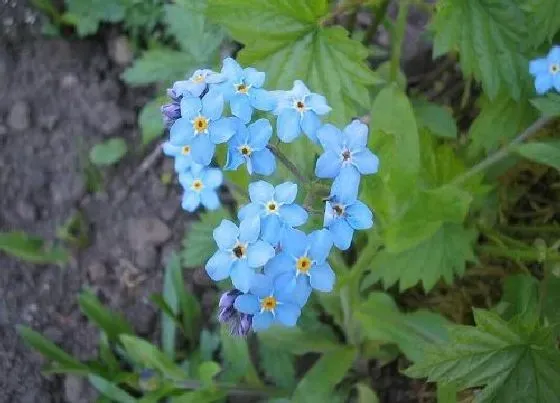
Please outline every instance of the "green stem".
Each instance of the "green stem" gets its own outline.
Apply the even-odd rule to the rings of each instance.
[[[295,176],[302,185],[309,185],[309,181],[299,170],[276,146],[269,144],[267,147],[284,166]]]
[[[524,261],[540,261],[542,258],[542,252],[538,250],[526,249],[527,250],[517,249],[505,249],[504,247],[489,245],[478,245],[477,250],[482,254],[490,255],[496,257],[507,258]],[[553,262],[560,262],[560,254],[554,252],[549,249],[546,253],[547,260]]]
[[[501,161],[511,153],[517,145],[523,142],[538,132],[553,120],[552,118],[544,117],[536,121],[530,126],[507,145],[469,169],[469,170],[453,179],[450,184],[455,185],[462,184],[473,177],[487,169],[491,166]]]
[[[394,27],[392,35],[392,49],[390,65],[390,79],[393,83],[397,81],[400,63],[403,41],[406,29],[407,18],[409,6],[409,0],[402,0],[400,3],[396,24]]]
[[[363,42],[367,47],[372,42],[375,35],[381,23],[384,19],[389,5],[390,0],[381,0],[381,1],[374,11],[375,17],[375,21],[371,24],[366,32]]]
[[[274,397],[283,396],[286,392],[280,389],[268,387],[258,387],[244,386],[228,383],[217,382],[213,385],[218,388],[226,391],[229,395],[243,397]],[[186,380],[181,382],[177,382],[176,387],[191,390],[201,389],[204,385],[200,381],[194,380]]]

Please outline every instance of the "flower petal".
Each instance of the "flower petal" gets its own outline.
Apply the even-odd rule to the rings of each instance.
[[[170,143],[177,145],[188,145],[191,140],[192,140],[194,132],[192,124],[188,119],[183,117],[184,118],[177,119],[170,129]]]
[[[243,220],[249,217],[257,216],[258,215],[260,216],[263,212],[263,207],[260,205],[256,203],[248,203],[239,209],[238,214],[238,218],[239,220]],[[261,220],[261,227],[262,225],[262,218]]]
[[[245,259],[241,260],[238,260],[233,263],[230,274],[231,279],[234,286],[236,288],[244,293],[248,292],[252,284],[255,273],[254,269],[250,268],[247,263]]]
[[[308,110],[303,113],[303,117],[301,122],[301,126],[303,131],[309,139],[315,143],[318,143],[318,141],[316,133],[321,124],[321,120],[315,112]]]
[[[251,287],[250,292],[260,298],[264,298],[273,294],[273,284],[272,279],[268,276],[261,274],[256,274],[253,278],[253,283]]]
[[[281,235],[282,224],[280,218],[277,214],[268,214],[261,219],[261,238],[272,245],[276,244],[278,242]]]
[[[251,119],[253,109],[250,103],[249,97],[244,94],[235,94],[230,101],[230,107],[233,115],[239,117],[243,123],[248,123]]]
[[[294,139],[298,137],[300,133],[300,115],[294,108],[290,107],[282,110],[279,115],[277,119],[277,135],[281,141],[287,143],[291,143]]]
[[[207,117],[211,120],[215,120],[219,119],[222,115],[224,105],[224,101],[223,96],[217,89],[212,89],[207,93],[206,93],[202,99],[202,114]]]
[[[271,137],[273,132],[272,127],[270,123],[267,119],[260,119],[248,126],[249,134],[249,139],[248,144],[255,150],[260,150],[264,148],[268,143]]]
[[[234,118],[223,118],[211,122],[209,126],[209,133],[211,141],[215,144],[220,144],[225,142],[229,140],[235,134],[237,126]]]
[[[323,225],[324,227],[328,227],[333,220],[336,219],[337,215],[336,217],[333,207],[333,204],[329,201],[328,200],[325,204],[325,210],[324,214]]]
[[[274,190],[275,190],[273,186],[267,182],[260,180],[262,181],[253,182],[249,184],[248,191],[249,189],[250,200],[254,203],[258,203],[263,204],[273,199],[274,195]]]
[[[270,150],[266,148],[262,149],[263,150],[253,152],[251,156],[249,157],[252,165],[252,167],[255,173],[266,176],[271,175],[276,169],[276,161],[274,156]]]
[[[290,204],[294,202],[297,195],[298,188],[297,184],[288,181],[278,185],[275,187],[274,196],[274,200],[279,203],[286,204]]]
[[[187,120],[191,120],[197,116],[198,116],[202,108],[202,104],[201,100],[197,97],[183,97],[180,102],[181,108],[181,116],[187,119]]]
[[[256,109],[262,111],[272,111],[276,106],[276,99],[273,93],[263,89],[257,88],[251,88],[249,95],[251,105]]]
[[[560,64],[560,46],[553,46],[549,52],[547,56],[547,59],[549,63],[551,63]]]
[[[298,319],[301,314],[301,308],[295,304],[289,303],[284,303],[277,306],[275,312],[277,320],[285,326],[292,327],[296,325]]]
[[[283,273],[290,273],[291,277],[295,275],[295,264],[294,259],[285,253],[280,253],[274,257],[265,265],[264,269],[264,273],[268,276],[273,278]]]
[[[193,159],[196,163],[201,164],[206,166],[210,164],[214,155],[215,149],[215,145],[210,139],[208,135],[197,135],[192,141],[192,145],[191,154]]]
[[[223,219],[218,227],[213,230],[213,237],[216,242],[218,246],[221,250],[230,250],[234,247],[237,240],[239,236],[239,229],[232,221]]]
[[[311,287],[319,291],[326,292],[330,292],[333,290],[335,279],[335,274],[332,269],[328,263],[323,264],[314,266],[310,271],[310,283]]]
[[[347,215],[347,220],[351,227],[357,230],[363,230],[371,228],[373,225],[373,215],[370,209],[364,203],[360,201],[356,201],[355,203],[347,207],[346,211]]]
[[[344,128],[343,132],[346,139],[347,144],[350,150],[358,150],[367,147],[368,131],[368,127],[357,119],[352,121],[349,125]]]
[[[258,297],[254,295],[248,294],[243,295],[239,295],[235,300],[234,305],[237,310],[242,313],[253,315],[260,311],[260,305]]]
[[[302,231],[295,229],[289,232],[289,234],[286,238],[283,246],[285,251],[291,256],[295,258],[298,258],[304,255],[306,251],[308,246],[308,242],[307,235]]]
[[[536,77],[535,84],[535,88],[537,93],[541,95],[542,95],[549,91],[553,86],[553,79],[551,75],[549,74],[541,74]]]
[[[181,205],[184,210],[189,212],[193,212],[197,209],[200,204],[200,194],[189,189],[188,188],[183,195],[182,201]]]
[[[328,228],[331,234],[334,244],[338,249],[342,250],[346,250],[350,247],[352,240],[354,231],[350,225],[347,221],[341,218],[337,218],[331,222]]]
[[[309,281],[308,276],[302,275],[292,276],[294,275],[285,273],[278,276],[275,281],[275,295],[280,302],[293,302],[301,307],[305,305],[312,291]]]
[[[529,70],[531,75],[536,76],[543,74],[548,74],[549,64],[546,58],[540,58],[542,59],[537,59],[530,62],[529,66]]]
[[[296,204],[288,204],[280,206],[280,215],[287,224],[292,227],[297,227],[304,224],[308,218],[308,214],[306,210],[302,207]]]
[[[320,178],[333,178],[337,176],[340,172],[342,165],[342,161],[339,154],[337,154],[329,150],[323,153],[318,159],[316,163],[315,170],[315,175]]]
[[[331,195],[336,201],[345,205],[352,204],[357,198],[359,189],[360,175],[354,166],[346,166],[341,169],[339,174],[335,179],[331,187]]]
[[[222,69],[222,74],[226,76],[228,80],[239,80],[243,74],[243,70],[237,61],[233,59],[228,57],[228,58],[224,59]]]
[[[229,147],[227,157],[226,163],[224,167],[224,170],[236,170],[245,160],[243,156],[241,154],[237,149],[233,147]]]
[[[248,265],[253,268],[257,268],[263,266],[275,255],[275,251],[273,247],[268,243],[264,241],[259,240],[254,243],[249,245],[247,251],[247,255]]]
[[[553,84],[556,91],[560,93],[560,74],[556,74],[553,79]]]
[[[260,331],[268,329],[274,321],[274,317],[271,312],[265,311],[266,312],[258,313],[253,316],[252,322],[252,326],[253,330],[257,332]]]
[[[318,94],[310,94],[306,100],[306,106],[310,107],[317,115],[322,115],[326,114],[331,111],[331,107],[328,105],[325,97]]]
[[[208,261],[205,268],[210,278],[215,281],[220,281],[229,277],[231,268],[233,264],[233,261],[230,253],[224,251],[218,250],[214,254]]]
[[[333,243],[332,237],[329,231],[325,229],[321,229],[312,232],[308,237],[310,246],[309,250],[309,254],[317,263],[321,263],[325,261],[329,254],[332,247]]]
[[[211,210],[216,210],[220,207],[220,203],[219,198],[215,190],[209,189],[204,189],[200,194],[200,201],[201,203],[206,209]]]
[[[264,72],[257,71],[257,70],[251,67],[244,69],[244,71],[243,72],[247,83],[251,85],[251,87],[254,87],[259,88],[263,86],[265,79],[266,76]]]
[[[223,172],[219,169],[214,168],[210,168],[205,170],[202,174],[202,179],[201,177],[203,183],[206,188],[215,189],[221,185],[223,181]]]
[[[258,239],[260,232],[260,216],[255,216],[253,217],[248,217],[240,222],[239,229],[239,240],[243,242],[253,243]]]
[[[362,175],[373,174],[377,172],[379,165],[379,161],[378,157],[373,154],[370,150],[366,148],[361,151],[352,154],[352,161]]]
[[[311,94],[310,90],[307,87],[301,80],[295,80],[293,83],[293,87],[291,91],[290,90],[292,97],[298,100],[302,100],[306,97]]]
[[[339,129],[334,126],[330,124],[326,124],[317,130],[317,136],[321,144],[326,151],[328,150],[333,152],[338,155],[342,153],[342,143],[343,137],[342,133]]]

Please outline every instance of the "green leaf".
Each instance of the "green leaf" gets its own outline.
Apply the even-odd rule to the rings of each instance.
[[[164,126],[161,111],[161,106],[166,103],[166,98],[160,97],[149,102],[143,107],[138,116],[138,123],[142,132],[142,143],[145,145],[149,143],[162,135],[164,131]]]
[[[539,283],[537,279],[531,276],[518,274],[509,276],[505,280],[503,288],[503,295],[501,301],[503,311],[499,314],[508,321],[517,316],[524,318],[530,323],[534,322],[538,319]]]
[[[179,311],[179,299],[174,284],[174,280],[180,277],[182,278],[180,257],[177,254],[173,253],[166,266],[164,274],[163,287],[163,299],[170,312],[166,313],[162,312],[161,318],[162,330],[162,348],[164,352],[169,358],[173,360],[175,356],[176,330],[176,318]]]
[[[189,54],[196,62],[200,66],[208,65],[212,61],[217,58],[218,54],[219,48],[224,38],[224,34],[219,28],[209,24],[205,17],[206,0],[183,0],[174,4],[165,5],[165,20],[169,33],[173,35],[183,50]]]
[[[120,403],[134,403],[138,401],[115,384],[101,377],[94,375],[89,375],[88,378],[91,384],[103,395],[111,399],[112,401]]]
[[[213,332],[203,329],[200,336],[200,355],[202,360],[208,361],[212,359],[214,353],[218,348],[220,344],[220,337],[217,333]]]
[[[356,389],[358,394],[357,403],[379,403],[379,398],[378,398],[376,393],[367,385],[362,383],[357,383],[355,386]]]
[[[100,302],[95,295],[88,291],[83,291],[79,296],[78,301],[81,311],[93,322],[103,330],[111,341],[116,341],[121,334],[133,334],[133,329],[120,314],[114,313],[105,308]]]
[[[543,307],[542,312],[546,322],[554,326],[554,333],[556,337],[560,337],[560,309],[557,308],[560,306],[560,277],[551,272],[550,276],[545,284],[544,292]]]
[[[246,339],[230,335],[225,327],[222,327],[220,335],[221,341],[221,354],[224,370],[223,378],[227,381],[236,382],[243,379],[249,384],[253,386],[260,386],[262,383],[256,370],[251,360]]]
[[[199,220],[191,224],[183,241],[183,249],[181,256],[183,260],[183,264],[187,267],[197,267],[205,264],[207,261],[217,249],[216,243],[213,238],[213,230],[220,224],[222,220],[231,218],[225,210],[219,210],[215,211],[210,211],[202,213]]]
[[[92,147],[89,154],[89,158],[92,164],[99,166],[106,166],[115,164],[126,154],[127,150],[126,142],[121,138],[112,138]]]
[[[450,108],[424,101],[414,102],[414,109],[417,122],[419,127],[428,129],[435,135],[444,138],[449,138],[456,139],[457,137],[458,131],[454,117]]]
[[[164,49],[153,49],[143,53],[141,57],[134,62],[134,64],[123,73],[122,77],[127,84],[134,85],[143,85],[163,81],[170,81],[182,79],[186,74],[198,67],[196,61],[187,53]]]
[[[435,31],[434,46],[434,57],[456,50],[459,51],[461,66],[465,76],[472,76],[481,82],[485,93],[492,99],[496,98],[500,90],[507,90],[510,97],[518,101],[529,80],[528,67],[528,60],[524,53],[523,45],[528,35],[527,28],[527,21],[518,4],[509,0],[447,0],[438,5],[438,9],[433,22],[433,27]]]
[[[549,93],[545,96],[535,98],[530,101],[532,105],[540,111],[543,116],[548,117],[555,117],[560,116],[560,94],[553,93]]]
[[[437,403],[457,403],[457,388],[452,384],[437,384]]]
[[[123,335],[120,336],[120,340],[123,345],[126,352],[134,362],[147,368],[151,368],[159,371],[172,379],[180,381],[187,379],[187,374],[170,359],[153,345],[144,340],[132,335]]]
[[[530,38],[535,46],[536,48],[546,41],[550,44],[553,43],[553,38],[558,31],[560,31],[560,20],[558,17],[560,14],[560,2],[553,0],[527,0],[524,5],[530,13],[530,17],[528,18],[531,28],[530,32],[531,32]]]
[[[328,2],[324,0],[295,0],[288,2],[284,0],[209,0],[208,16],[226,28],[233,38],[246,46],[238,53],[240,62],[266,72],[267,76],[267,84],[270,88],[287,89],[291,88],[294,80],[299,79],[308,84],[311,90],[326,96],[328,104],[333,108],[328,118],[339,124],[346,124],[352,117],[357,116],[360,108],[368,108],[370,104],[369,92],[367,87],[375,83],[376,79],[366,61],[369,51],[358,42],[348,38],[348,32],[339,26],[323,27],[321,19],[328,14]]]
[[[382,280],[384,287],[388,288],[398,282],[401,291],[412,287],[421,281],[424,289],[429,292],[441,278],[448,284],[452,284],[454,275],[462,275],[465,270],[466,261],[475,261],[472,245],[477,236],[474,230],[465,229],[461,224],[446,223],[430,238],[407,250],[397,253],[391,253],[386,249],[381,251],[376,255],[371,263],[371,272],[364,281],[370,284]]]
[[[202,384],[205,386],[211,385],[213,382],[213,378],[220,372],[221,368],[219,364],[213,361],[207,361],[200,364],[198,368],[198,375],[199,375],[198,379],[201,380]]]
[[[523,157],[535,162],[552,167],[560,171],[560,141],[551,141],[547,142],[535,142],[518,145],[515,149],[515,152]]]
[[[82,36],[93,34],[97,31],[98,27],[101,22],[118,22],[124,20],[126,10],[123,0],[65,0],[67,7],[68,14],[72,15],[72,19],[75,23],[79,35]]]
[[[60,246],[48,246],[42,238],[18,231],[19,232],[0,232],[0,250],[15,257],[35,264],[63,264],[67,262],[69,258],[67,250]]]
[[[195,391],[186,393],[182,395],[170,398],[171,403],[211,403],[221,401],[225,398],[225,392],[217,389],[212,388],[210,389],[202,389]]]
[[[390,296],[383,293],[375,292],[370,294],[367,300],[360,307],[356,317],[360,322],[366,338],[370,340],[393,343],[397,344],[406,357],[414,362],[421,361],[425,351],[429,346],[446,342],[448,338],[446,326],[450,323],[440,315],[426,311],[418,311],[411,313],[401,313]]]
[[[550,334],[550,328],[525,327],[515,321],[507,322],[492,312],[480,310],[474,310],[476,327],[456,325],[450,328],[450,340],[447,344],[436,345],[427,352],[422,361],[418,362],[407,370],[406,375],[414,377],[428,377],[429,381],[441,382],[443,384],[455,384],[459,390],[476,387],[484,387],[476,396],[476,402],[485,403],[504,403],[508,402],[541,403],[556,402],[560,393],[560,352],[556,349],[554,341]]]
[[[42,354],[48,359],[53,361],[68,370],[77,371],[84,374],[91,372],[87,365],[82,363],[58,347],[39,333],[34,331],[30,328],[25,326],[18,326],[17,328],[18,332],[25,342],[28,345]]]
[[[318,332],[309,333],[302,330],[298,327],[292,328],[277,327],[277,328],[259,332],[259,340],[272,348],[277,348],[278,350],[285,351],[298,355],[314,352],[315,353],[324,353],[338,350],[341,345],[327,334]]]
[[[317,362],[304,376],[297,386],[292,397],[292,403],[323,402],[331,401],[332,393],[337,385],[344,377],[351,367],[356,356],[356,350],[352,347],[344,347],[337,350],[324,354]]]
[[[259,333],[259,352],[261,367],[267,378],[280,387],[291,390],[294,387],[296,378],[294,362],[294,356],[289,352],[283,349],[280,349],[275,346],[268,345],[266,341],[266,336],[263,340]]]

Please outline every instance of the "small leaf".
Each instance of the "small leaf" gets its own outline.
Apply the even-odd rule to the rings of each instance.
[[[49,247],[42,238],[30,235],[23,232],[0,232],[0,250],[17,258],[36,264],[63,264],[67,262],[69,258],[69,254],[63,247],[59,246]]]
[[[200,364],[198,368],[198,372],[199,376],[198,379],[202,382],[203,386],[210,386],[213,382],[213,378],[220,372],[221,368],[219,364],[213,361],[207,361]]]
[[[357,391],[358,395],[357,403],[379,403],[379,398],[378,398],[376,393],[367,385],[363,383],[356,383],[355,387]]]
[[[423,102],[414,102],[414,109],[419,128],[423,127],[427,128],[435,135],[440,137],[456,139],[458,131],[455,120],[449,108],[432,103],[423,101]]]
[[[95,295],[88,291],[83,291],[78,298],[79,305],[82,312],[93,322],[103,330],[111,341],[118,340],[119,335],[124,334],[132,334],[133,332],[132,328],[121,315],[110,311],[102,305]]]
[[[548,142],[535,142],[518,145],[515,149],[515,152],[523,157],[535,162],[552,167],[560,171],[560,141],[552,141]]]
[[[219,348],[220,342],[220,338],[219,334],[203,329],[200,336],[200,346],[199,351],[200,349],[201,360],[208,361],[212,360],[213,355],[215,351]]]
[[[162,349],[170,359],[174,359],[175,355],[176,329],[176,318],[179,311],[179,299],[174,285],[173,284],[175,279],[182,277],[180,260],[179,256],[173,253],[168,262],[164,272],[163,289],[163,301],[169,309],[169,312],[162,312],[161,320],[162,328]]]
[[[118,162],[127,152],[127,145],[123,138],[112,138],[101,143],[96,145],[90,150],[89,159],[94,165],[103,166],[113,165]]]
[[[170,398],[171,403],[211,403],[221,401],[225,398],[226,395],[224,391],[218,389],[212,388],[208,388],[206,389],[201,389],[196,391],[188,392],[182,395],[173,397]]]
[[[120,403],[135,403],[138,401],[127,393],[127,392],[120,388],[115,384],[101,377],[94,375],[89,375],[88,378],[91,384],[103,395],[111,399],[112,401]]]
[[[437,403],[457,403],[457,388],[452,384],[443,384],[437,383]]]
[[[224,370],[223,378],[228,381],[236,382],[243,379],[249,384],[253,386],[260,386],[262,383],[254,366],[251,360],[246,339],[230,335],[225,327],[221,328],[221,353]]]
[[[265,331],[259,333],[259,339],[268,346],[276,348],[279,350],[290,352],[293,354],[300,355],[313,352],[318,353],[324,353],[340,349],[340,344],[326,335],[318,332],[306,333],[298,327],[292,328],[287,328],[279,327]]]
[[[163,97],[159,97],[147,103],[140,112],[138,118],[138,123],[142,132],[142,143],[145,145],[149,143],[162,135],[164,131],[164,127],[161,110],[161,106],[165,103],[167,99]]]
[[[356,350],[351,347],[344,347],[337,350],[324,354],[317,362],[304,376],[297,386],[292,397],[292,403],[323,402],[331,401],[331,395],[337,385],[344,377],[351,367],[356,356]]]
[[[261,365],[261,367],[267,378],[274,382],[274,384],[287,389],[292,389],[295,384],[296,376],[293,355],[288,351],[266,344],[266,338],[262,339],[259,333],[259,354]]]
[[[199,220],[192,223],[188,229],[185,237],[183,241],[183,250],[181,254],[183,264],[187,267],[198,267],[205,264],[207,261],[217,249],[216,244],[213,238],[213,230],[219,225],[222,220],[231,218],[225,210],[219,210],[215,211],[202,213]]]
[[[530,100],[531,104],[539,110],[543,116],[548,117],[553,117],[560,116],[560,94],[552,93],[548,93],[547,95],[542,97],[537,98]]]
[[[181,52],[165,49],[155,49],[144,52],[142,56],[134,62],[134,64],[123,73],[122,77],[127,84],[134,85],[144,85],[163,81],[163,82],[183,79],[190,71],[197,67],[196,61],[189,54]]]
[[[518,274],[509,276],[505,280],[503,294],[501,301],[504,310],[500,315],[507,320],[511,320],[518,315],[533,324],[538,317],[539,284],[537,279],[531,276]]]

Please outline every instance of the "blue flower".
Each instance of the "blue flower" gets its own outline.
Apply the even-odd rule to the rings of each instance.
[[[255,269],[265,265],[275,254],[274,248],[268,243],[258,239],[260,232],[260,220],[257,216],[241,221],[239,227],[229,220],[222,220],[221,224],[212,232],[219,249],[206,264],[206,271],[214,281],[219,281],[230,277],[235,288],[243,292],[248,292],[255,275]]]
[[[309,90],[302,81],[296,80],[291,91],[277,91],[278,103],[274,113],[278,116],[277,123],[277,129],[278,137],[284,142],[289,143],[299,136],[302,130],[313,142],[317,143],[316,131],[320,127],[321,121],[319,117],[327,113],[332,109],[327,105],[325,97],[311,92]]]
[[[315,231],[308,235],[298,230],[290,230],[290,236],[285,239],[282,252],[272,259],[265,267],[265,274],[278,278],[279,283],[295,290],[307,290],[307,297],[311,291],[311,288],[324,292],[330,292],[334,288],[335,274],[326,260],[329,254],[333,244],[330,232],[325,229]],[[297,296],[305,295],[302,291],[298,291]]]
[[[179,175],[179,180],[185,191],[182,200],[182,208],[189,212],[193,212],[202,204],[207,210],[215,210],[219,208],[220,204],[217,192],[218,187],[223,183],[223,175],[220,169],[212,168],[207,168],[201,165],[193,164],[190,170]]]
[[[560,46],[554,46],[549,52],[546,58],[536,59],[530,62],[529,68],[530,74],[535,77],[535,88],[538,94],[544,94],[554,87],[560,93]]]
[[[223,93],[226,100],[230,102],[231,111],[233,115],[239,117],[245,124],[251,120],[253,108],[263,111],[270,111],[274,109],[276,101],[273,95],[262,88],[265,80],[265,73],[260,72],[253,68],[248,68],[244,69],[234,60],[230,58],[226,58],[223,62],[222,73],[226,81],[220,84],[219,87]]]
[[[367,147],[368,127],[357,120],[355,120],[342,131],[332,125],[328,124],[320,128],[317,132],[317,136],[324,150],[324,152],[317,161],[315,169],[316,176],[322,178],[334,178],[339,175],[343,168],[350,168],[357,174],[372,174],[377,172],[379,163],[378,159]]]
[[[254,173],[262,175],[270,175],[275,171],[276,167],[275,157],[267,147],[268,142],[272,134],[272,127],[267,119],[259,119],[247,128],[243,123],[239,123],[236,134],[228,141],[228,153],[226,165],[223,169],[232,170],[236,170],[244,161],[247,165],[247,169],[250,175]]]
[[[214,154],[216,144],[224,143],[234,135],[237,125],[234,118],[222,118],[223,105],[224,103],[222,95],[217,91],[211,90],[201,99],[193,97],[183,97],[181,100],[181,118],[176,121],[171,128],[170,133],[170,139],[173,144],[182,144],[191,146],[191,154],[194,161],[199,164],[205,165],[209,165]]]
[[[324,218],[324,227],[330,231],[335,246],[341,250],[345,250],[349,248],[353,237],[354,230],[362,230],[371,228],[373,224],[373,215],[369,208],[362,202],[357,199],[359,177],[349,175],[345,179],[343,173],[337,178],[344,178],[339,181],[335,180],[332,187],[330,196],[326,204]],[[350,183],[353,179],[356,183]]]
[[[201,69],[195,71],[189,79],[175,82],[173,86],[173,91],[177,94],[183,96],[187,96],[200,97],[206,89],[208,84],[218,83],[224,80],[223,76],[208,69]]]
[[[240,209],[238,216],[240,220],[250,217],[259,216],[261,219],[261,238],[272,244],[277,243],[281,236],[285,227],[297,227],[304,224],[308,218],[307,212],[300,206],[294,203],[297,193],[297,184],[290,182],[285,182],[275,187],[264,181],[259,181],[249,184],[249,193],[251,202]]]
[[[163,145],[163,151],[165,155],[170,156],[174,158],[174,165],[176,173],[182,173],[186,171],[194,164],[191,153],[191,146],[187,142],[187,136],[178,136],[176,135],[171,137],[173,140],[166,141]]]
[[[248,293],[237,297],[235,301],[235,308],[241,312],[252,316],[252,326],[255,331],[265,330],[274,324],[279,324],[290,327],[295,326],[301,313],[301,308],[291,290],[286,289],[283,285],[269,277],[261,274],[257,274],[254,280],[254,284]]]

